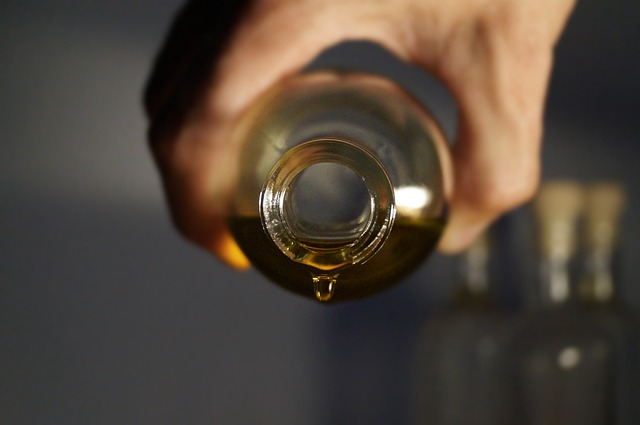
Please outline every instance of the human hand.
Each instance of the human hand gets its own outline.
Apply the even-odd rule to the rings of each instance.
[[[574,4],[574,0],[461,0],[453,2],[423,0],[253,0],[241,8],[236,1],[191,1],[181,12],[157,62],[145,96],[145,105],[152,122],[149,137],[175,224],[185,236],[233,267],[244,268],[249,265],[227,230],[225,219],[235,171],[231,165],[238,162],[239,147],[229,142],[234,121],[261,93],[286,76],[297,73],[324,49],[346,40],[366,40],[378,43],[403,60],[421,66],[444,83],[456,99],[460,112],[457,136],[452,152],[454,183],[450,198],[449,223],[440,243],[441,251],[451,253],[464,249],[494,218],[528,200],[535,193],[539,178],[539,156],[544,105],[555,45]]]

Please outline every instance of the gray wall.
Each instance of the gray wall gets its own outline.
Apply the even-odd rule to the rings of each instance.
[[[281,291],[253,271],[236,274],[179,238],[170,226],[155,170],[146,149],[139,96],[152,58],[179,2],[170,0],[89,2],[62,0],[55,1],[4,1],[0,18],[0,298],[0,424],[222,424],[407,423],[409,416],[411,345],[420,322],[444,300],[454,276],[452,260],[437,255],[397,289],[360,303],[324,307]],[[627,182],[632,200],[625,219],[623,281],[626,298],[636,306],[640,301],[640,274],[639,179],[640,3],[631,0],[610,2],[582,0],[561,43],[550,92],[543,166],[545,178],[618,179]],[[454,127],[455,109],[443,89],[412,70],[382,59],[377,49],[350,46],[323,56],[322,63],[352,63],[399,75],[436,109],[449,131]],[[530,229],[524,208],[506,217],[500,225],[511,266],[501,270],[508,302],[517,304],[520,288],[534,275],[528,258]]]

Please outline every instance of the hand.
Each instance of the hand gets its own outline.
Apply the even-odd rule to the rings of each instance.
[[[336,0],[255,0],[240,8],[237,1],[200,0],[189,3],[179,16],[157,62],[146,93],[146,107],[151,118],[150,143],[161,174],[174,221],[184,235],[236,269],[249,265],[229,234],[224,221],[235,170],[228,165],[237,163],[239,147],[227,142],[234,121],[262,92],[287,75],[295,74],[326,48],[345,40],[369,40],[382,45],[402,59],[423,67],[447,86],[457,101],[460,113],[458,132],[452,152],[454,183],[450,199],[450,219],[439,249],[452,254],[466,247],[494,218],[528,200],[537,189],[543,111],[555,45],[574,4],[574,0]]]

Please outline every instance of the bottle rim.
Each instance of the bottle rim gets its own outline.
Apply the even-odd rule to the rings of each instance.
[[[320,270],[337,270],[345,266],[364,262],[373,256],[382,246],[390,233],[395,217],[395,198],[393,186],[382,164],[371,152],[353,142],[332,138],[320,138],[303,142],[287,150],[269,172],[260,195],[260,214],[264,230],[280,250],[289,258]],[[301,238],[304,227],[289,204],[292,185],[298,176],[307,169],[320,163],[330,163],[346,166],[360,177],[366,188],[369,198],[369,208],[368,215],[363,223],[346,223],[353,224],[354,239],[339,243],[327,244],[327,240],[318,235]]]

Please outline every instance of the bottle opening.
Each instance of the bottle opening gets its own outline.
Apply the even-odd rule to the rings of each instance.
[[[347,265],[366,261],[383,245],[391,229],[395,216],[394,192],[389,178],[380,162],[368,151],[352,143],[334,139],[317,139],[300,144],[287,151],[272,169],[267,178],[261,194],[260,211],[264,229],[283,253],[293,260],[321,270],[334,270]]]
[[[301,171],[293,180],[287,193],[289,199],[285,199],[284,206],[285,217],[294,236],[303,241],[310,243],[315,240],[319,242],[350,243],[365,231],[371,215],[372,204],[370,195],[362,177],[349,167],[339,163],[323,162],[311,166]]]

